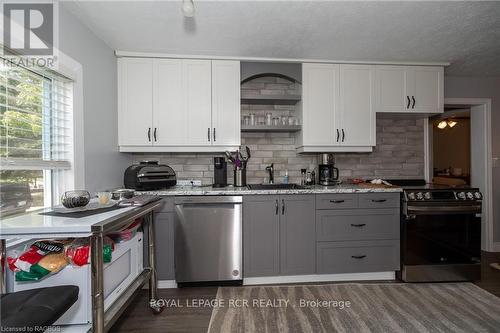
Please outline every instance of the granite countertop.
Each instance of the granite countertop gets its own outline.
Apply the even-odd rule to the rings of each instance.
[[[349,184],[342,184],[334,186],[328,186],[328,187],[319,185],[309,186],[304,189],[267,189],[251,190],[246,187],[236,187],[230,186],[223,188],[216,188],[209,186],[175,186],[171,188],[160,190],[135,192],[138,194],[151,194],[163,196],[186,196],[193,195],[197,196],[206,195],[268,195],[291,194],[318,194],[341,193],[392,193],[397,193],[402,191],[402,188],[398,187],[388,187],[384,188],[372,187],[364,187],[359,185]]]

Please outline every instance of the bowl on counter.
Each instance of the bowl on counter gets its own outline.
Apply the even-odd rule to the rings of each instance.
[[[117,189],[112,191],[112,195],[111,199],[114,200],[121,200],[128,199],[134,197],[135,191],[136,190],[126,189]]]
[[[61,197],[61,202],[64,207],[68,208],[72,208],[83,207],[89,204],[91,196],[89,192],[84,190],[76,190],[72,191],[66,191]]]

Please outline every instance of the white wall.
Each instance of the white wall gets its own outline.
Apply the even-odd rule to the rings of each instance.
[[[458,77],[446,76],[444,84],[446,98],[492,98],[492,153],[493,157],[500,157],[500,126],[500,77]],[[494,242],[500,242],[500,166],[493,168],[493,203],[494,225]]]
[[[131,156],[118,152],[117,137],[117,73],[116,60],[113,50],[108,46],[61,5],[59,9],[59,46],[62,51],[82,64],[83,72],[83,99],[84,121],[84,142],[75,142],[75,145],[84,145],[85,189],[95,191],[123,186],[123,173],[125,169],[131,162]]]

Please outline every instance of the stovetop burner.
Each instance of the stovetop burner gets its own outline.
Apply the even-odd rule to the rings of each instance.
[[[441,202],[445,203],[456,202],[476,202],[482,200],[482,195],[478,188],[474,188],[467,186],[453,187],[444,185],[428,184],[422,179],[389,179],[388,182],[392,184],[403,188],[403,201],[410,202]]]

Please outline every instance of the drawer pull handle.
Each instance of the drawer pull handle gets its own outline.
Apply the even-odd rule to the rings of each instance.
[[[361,255],[357,256],[350,256],[354,259],[362,259],[366,257],[366,255]]]
[[[362,227],[366,226],[366,224],[351,224],[352,227]]]
[[[345,200],[330,200],[330,203],[341,203],[345,202]]]
[[[372,199],[372,202],[377,203],[382,203],[387,201],[387,199]]]

